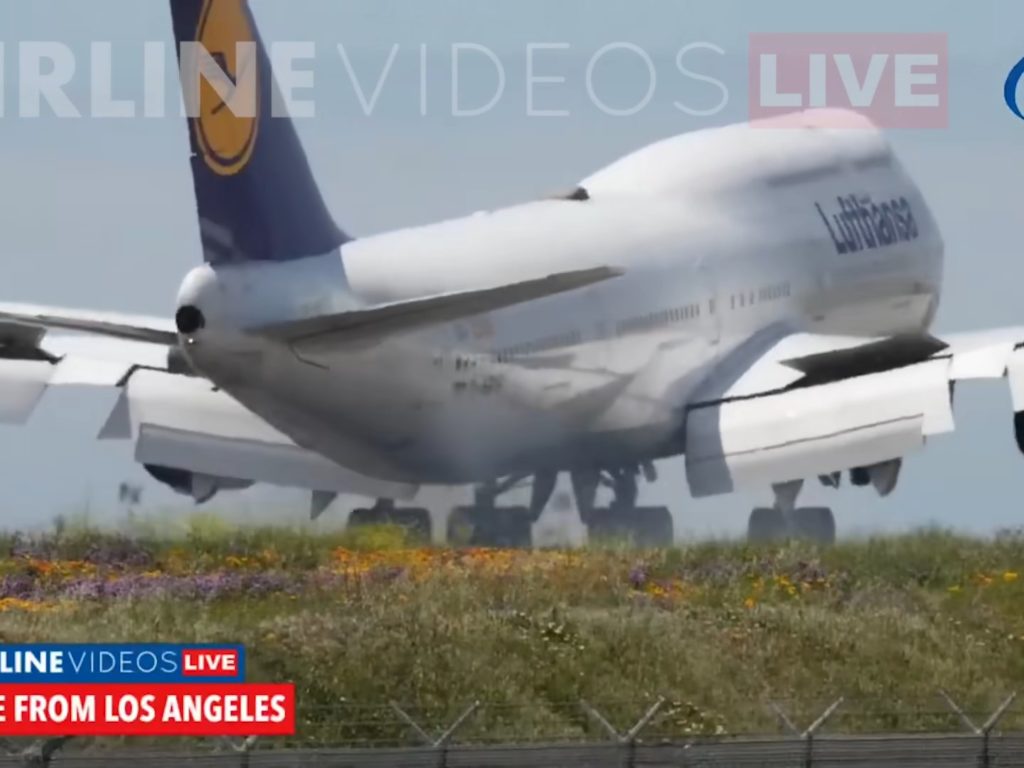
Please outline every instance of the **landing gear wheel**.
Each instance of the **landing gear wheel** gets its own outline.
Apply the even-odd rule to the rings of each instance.
[[[790,527],[794,536],[815,542],[824,545],[834,545],[836,538],[836,529],[834,517],[831,508],[819,507],[807,507],[805,508],[797,508],[790,516]]]
[[[432,542],[433,526],[430,511],[424,508],[400,508],[393,511],[390,516],[390,523],[401,527],[405,529],[410,540],[420,543],[428,543]]]
[[[452,510],[447,522],[446,539],[451,546],[469,546],[474,533],[475,507],[457,507]]]
[[[364,527],[386,526],[391,525],[403,528],[411,541],[422,543],[429,543],[432,538],[432,520],[429,510],[420,508],[398,508],[383,506],[369,508],[357,508],[351,513],[348,525],[349,529]]]
[[[785,538],[787,531],[787,526],[785,517],[781,511],[776,508],[756,508],[751,512],[748,523],[748,542],[756,544],[774,542]]]
[[[383,515],[378,510],[371,508],[356,508],[350,514],[348,526],[350,528],[380,526],[388,524]]]
[[[669,507],[637,507],[632,511],[635,518],[634,532],[636,546],[643,548],[667,548],[674,545],[674,523]]]
[[[471,507],[458,507],[453,510],[448,522],[448,541],[455,545],[491,548],[530,548],[532,544],[532,527],[535,520],[528,507]]]
[[[639,548],[658,548],[671,546],[674,542],[674,523],[668,507],[641,507],[625,508],[614,505],[609,508],[593,508],[586,516],[584,521],[588,528],[588,537],[590,542],[623,542]]]

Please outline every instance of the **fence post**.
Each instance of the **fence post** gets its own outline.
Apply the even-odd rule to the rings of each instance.
[[[223,740],[230,748],[233,751],[240,755],[239,760],[239,764],[240,768],[249,768],[250,764],[250,753],[258,740],[259,736],[249,736],[240,742],[236,743],[228,737],[224,737]]]
[[[771,706],[787,729],[795,736],[804,743],[804,768],[813,768],[813,744],[816,733],[832,716],[845,700],[843,696],[836,700],[805,730],[801,731],[785,713],[777,703],[770,702]]]
[[[818,719],[814,721],[803,734],[806,743],[805,764],[805,768],[812,768],[813,764],[813,744],[814,738],[817,732],[831,717],[844,701],[844,697],[840,697],[821,714]]]
[[[981,727],[984,735],[983,750],[983,765],[988,768],[990,764],[990,735],[992,731],[1000,721],[1016,699],[1017,693],[1013,692]]]
[[[965,726],[977,736],[981,737],[982,745],[982,750],[979,756],[979,767],[984,768],[990,768],[991,763],[990,746],[990,739],[991,733],[1004,716],[1017,697],[1017,692],[1012,693],[979,728],[964,711],[944,690],[940,690],[939,694],[954,712],[958,715]]]
[[[650,723],[667,701],[664,697],[660,697],[635,724],[626,733],[619,733],[615,727],[611,725],[604,716],[584,700],[580,701],[581,708],[604,728],[614,741],[625,748],[624,768],[635,768],[635,752],[637,739],[640,734]]]
[[[51,761],[56,753],[61,750],[63,746],[74,738],[73,736],[65,736],[45,740],[36,743],[24,750],[21,754],[25,762],[25,766],[49,766]]]
[[[439,768],[446,768],[448,747],[451,740],[457,731],[481,706],[479,701],[474,702],[436,739],[432,738],[423,728],[394,701],[389,703],[392,709],[405,723],[411,727],[425,744],[438,752],[438,762]]]

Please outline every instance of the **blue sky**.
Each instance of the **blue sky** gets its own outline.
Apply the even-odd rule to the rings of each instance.
[[[895,132],[892,139],[934,208],[947,240],[947,283],[938,323],[940,331],[1024,323],[1019,287],[1024,281],[1020,249],[1018,173],[1024,165],[1024,125],[1001,103],[1002,79],[1024,52],[1024,6],[1015,0],[911,0],[856,3],[646,0],[613,3],[602,0],[434,0],[252,0],[265,39],[315,41],[317,117],[299,126],[332,209],[348,231],[365,234],[530,198],[566,186],[620,155],[656,138],[744,118],[746,107],[746,40],[751,32],[948,32],[952,58],[949,131]],[[183,123],[179,120],[17,120],[17,43],[24,41],[62,41],[81,54],[96,40],[114,42],[114,87],[122,97],[140,96],[142,42],[169,41],[170,20],[166,0],[8,0],[0,5],[0,41],[4,42],[4,116],[0,121],[0,250],[3,266],[0,299],[169,315],[180,278],[200,260]],[[958,403],[958,430],[908,462],[900,489],[885,502],[864,491],[812,492],[805,500],[833,504],[843,531],[902,528],[934,521],[982,533],[1019,523],[1024,461],[1013,445],[1009,399],[1003,384],[980,384],[965,389]],[[0,521],[24,526],[88,508],[95,519],[113,517],[119,481],[146,482],[128,447],[93,442],[113,399],[103,392],[51,392],[28,429],[0,429]],[[593,107],[585,88],[586,63],[602,46],[621,41],[643,47],[656,64],[659,84],[649,106],[632,117],[612,118]],[[454,43],[485,45],[498,55],[506,74],[507,92],[495,109],[480,118],[453,119],[450,104],[450,49]],[[650,498],[669,503],[680,513],[683,529],[701,534],[740,531],[755,499],[736,497],[696,503],[689,500],[681,463],[668,462]],[[571,47],[542,60],[567,83],[541,91],[542,106],[570,109],[568,118],[526,118],[525,52],[529,43],[566,43]],[[619,106],[636,103],[647,89],[646,67],[626,54],[608,56],[594,74],[602,99]],[[728,85],[729,105],[712,118],[690,118],[672,106],[678,99],[696,107],[713,105],[720,95],[715,89],[685,78],[673,66],[677,50],[702,40],[725,52],[694,54],[691,67]],[[302,495],[258,490],[218,501],[216,508],[256,514],[304,507]],[[371,91],[395,44],[399,50],[374,114],[365,116],[336,46],[343,43],[364,90]],[[469,106],[488,100],[498,77],[492,66],[467,55],[460,95]],[[146,483],[146,501],[157,508],[186,509],[174,496]],[[87,106],[88,71],[85,67],[68,90],[78,105]],[[427,115],[420,114],[421,45],[427,45]]]

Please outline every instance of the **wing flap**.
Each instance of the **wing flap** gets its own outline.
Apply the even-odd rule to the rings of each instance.
[[[117,339],[93,337],[44,337],[44,331],[16,325],[17,335],[11,333],[3,334],[5,327],[0,325],[0,375],[0,423],[18,425],[26,422],[49,388],[64,386],[84,386],[114,388],[124,383],[134,371],[141,368],[168,369],[168,347]]]
[[[781,329],[767,329],[727,357],[698,391],[688,408],[686,426],[686,460],[688,479],[695,496],[706,496],[805,478],[896,459],[920,449],[926,438],[954,430],[953,389],[958,381],[1007,378],[1015,414],[1024,413],[1024,328],[1015,327],[929,337],[859,338],[787,333]],[[1017,418],[1018,441],[1024,451],[1024,434]]]
[[[1024,413],[1024,327],[935,336],[895,337],[886,339],[793,334],[770,328],[727,357],[698,391],[688,408],[686,430],[686,457],[688,477],[695,495],[702,496],[810,477],[891,460],[919,449],[927,437],[954,430],[952,395],[956,382],[1007,378],[1015,413]]]
[[[53,371],[50,363],[44,361],[0,360],[0,424],[21,425],[26,423],[43,396]]]
[[[949,394],[949,360],[932,360],[920,364],[840,382],[706,405],[689,411],[686,429],[686,464],[689,483],[694,496],[708,496],[826,474],[898,458],[922,448],[925,437],[953,430],[952,409]]]
[[[352,342],[377,338],[465,318],[582,288],[620,276],[623,272],[609,267],[554,274],[547,277],[498,287],[417,299],[263,327],[254,333],[293,344],[305,345],[323,343]]]

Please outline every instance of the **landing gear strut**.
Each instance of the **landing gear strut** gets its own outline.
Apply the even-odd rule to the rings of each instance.
[[[595,471],[581,471],[572,473],[572,481],[578,509],[582,521],[587,527],[590,541],[625,541],[635,546],[647,548],[671,546],[674,540],[674,526],[670,511],[665,507],[646,507],[637,505],[638,491],[638,474],[642,471],[646,479],[652,482],[657,479],[653,464],[640,467],[619,468],[605,472]],[[597,491],[602,486],[610,487],[615,497],[608,507],[598,507],[596,503]]]
[[[800,538],[827,545],[834,544],[836,536],[835,521],[831,509],[824,507],[796,507],[796,501],[803,485],[803,480],[774,485],[775,503],[772,507],[754,509],[751,513],[748,524],[748,540],[753,543],[760,543],[778,541],[787,538]]]

